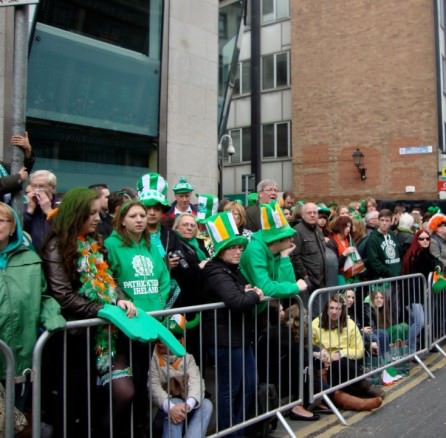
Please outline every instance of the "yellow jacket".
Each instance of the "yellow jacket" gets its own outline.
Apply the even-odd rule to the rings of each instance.
[[[313,346],[327,351],[331,358],[334,353],[339,352],[342,357],[346,357],[350,359],[361,359],[364,355],[364,348],[362,336],[355,322],[348,317],[347,320],[347,326],[339,334],[337,329],[326,330],[319,327],[319,316],[312,321],[312,332]]]

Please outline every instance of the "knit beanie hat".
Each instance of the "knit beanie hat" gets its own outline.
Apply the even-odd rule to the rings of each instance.
[[[239,245],[246,246],[248,242],[247,238],[240,235],[232,213],[228,211],[224,211],[209,218],[206,222],[206,227],[213,244],[214,250],[213,258],[215,257],[224,249],[232,246]]]
[[[193,191],[193,187],[187,180],[184,176],[182,176],[177,183],[173,188],[173,192],[176,194],[188,193]]]
[[[284,215],[283,212],[278,203],[272,202],[269,204],[260,204],[261,236],[266,244],[289,237],[293,237],[296,232],[289,224]]]

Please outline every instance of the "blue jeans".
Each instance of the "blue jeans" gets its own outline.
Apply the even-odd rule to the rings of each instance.
[[[187,429],[184,420],[182,423],[176,424],[169,422],[169,418],[166,413],[163,424],[163,438],[183,438],[183,429],[187,430],[184,435],[185,438],[204,438],[206,435],[209,422],[212,414],[213,408],[211,401],[207,399],[203,399],[201,404],[198,408],[191,411],[188,415],[187,424]],[[174,398],[170,401],[175,404],[184,403],[184,400],[178,398]]]
[[[410,353],[414,353],[417,349],[417,338],[425,324],[424,319],[424,312],[422,304],[414,303],[409,306],[405,306],[409,313],[409,349]]]
[[[257,374],[254,355],[252,346],[245,346],[244,349],[241,347],[218,347],[216,360],[218,393],[218,432],[242,422],[244,418],[248,418],[251,405],[254,400],[257,381]],[[243,431],[239,431],[227,436],[236,437],[241,435]],[[212,354],[216,351],[212,348]]]
[[[379,349],[379,355],[383,357],[389,352],[390,348],[390,340],[389,335],[386,330],[380,329],[375,329],[372,333],[368,334],[364,334],[364,338],[366,341],[378,343]]]

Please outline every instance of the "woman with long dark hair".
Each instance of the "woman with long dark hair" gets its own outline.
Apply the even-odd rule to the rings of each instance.
[[[104,256],[103,248],[95,231],[99,222],[100,202],[95,191],[85,188],[75,188],[66,193],[52,222],[50,234],[43,250],[44,269],[50,294],[58,301],[66,318],[75,320],[95,317],[105,304],[114,304],[124,309],[129,317],[135,316],[136,310],[134,304],[126,299],[117,287]],[[94,345],[98,381],[102,386],[111,387],[113,402],[113,420],[120,419],[115,425],[121,435],[126,436],[125,426],[129,423],[122,420],[122,415],[127,414],[134,391],[131,371],[128,367],[124,356],[117,351],[119,330],[112,330],[110,334],[107,326],[99,326],[96,331]],[[80,329],[77,333],[68,337],[66,363],[68,379],[67,413],[69,423],[66,428],[75,436],[86,436],[87,420],[87,403],[86,384],[80,384],[87,377],[86,333]],[[55,349],[55,354],[62,354],[63,348]],[[111,380],[109,366],[112,361]],[[60,358],[59,366],[64,361]]]

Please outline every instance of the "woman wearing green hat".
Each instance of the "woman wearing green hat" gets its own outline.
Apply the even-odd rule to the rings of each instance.
[[[208,219],[206,226],[214,245],[214,255],[212,260],[207,263],[203,271],[204,275],[203,296],[207,303],[224,302],[228,308],[204,313],[204,340],[210,354],[215,357],[217,368],[218,402],[218,432],[243,421],[243,413],[249,412],[249,408],[254,399],[256,386],[256,367],[253,350],[254,334],[253,308],[263,299],[263,292],[258,288],[249,285],[241,274],[239,268],[240,258],[243,250],[247,244],[247,239],[239,234],[233,215],[229,212],[223,212]],[[237,431],[233,436],[239,436]]]

